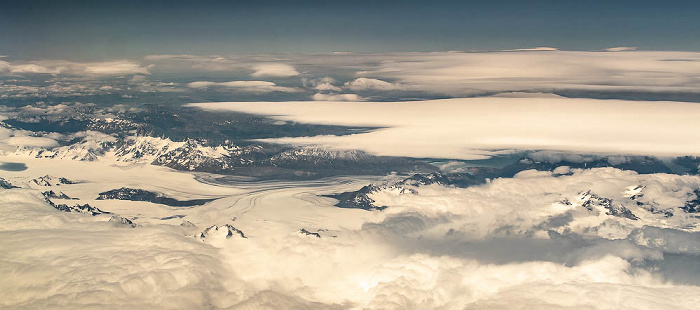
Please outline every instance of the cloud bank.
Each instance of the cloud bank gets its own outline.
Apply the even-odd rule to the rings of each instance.
[[[150,74],[148,65],[143,65],[137,62],[129,60],[124,60],[100,62],[74,62],[59,60],[39,60],[41,61],[22,62],[8,63],[10,62],[0,61],[0,73],[11,74],[44,74],[57,75],[88,76],[100,77],[115,76],[121,76],[135,74]]]
[[[629,47],[611,49],[603,52],[522,50],[517,51],[474,53],[439,53],[404,55],[379,63],[378,68],[359,72],[362,77],[389,78],[422,90],[458,96],[490,92],[517,91],[588,90],[621,91],[619,90],[686,92],[696,93],[699,85],[700,53],[692,52],[669,52],[635,51]]]
[[[511,149],[533,149],[596,153],[659,155],[700,155],[700,146],[694,142],[700,140],[700,106],[692,103],[666,102],[640,102],[613,100],[572,99],[546,95],[544,96],[471,98],[402,102],[279,102],[197,103],[190,106],[214,110],[229,110],[273,116],[278,119],[317,124],[384,127],[373,132],[342,136],[324,136],[274,139],[269,141],[302,145],[317,145],[334,148],[356,148],[376,154],[398,156],[473,159],[482,158],[492,150]]]
[[[312,100],[319,101],[355,101],[353,102],[364,100],[359,95],[355,94],[331,94],[317,93],[312,96]]]
[[[299,89],[290,87],[279,86],[272,82],[264,81],[242,81],[220,82],[200,81],[196,81],[186,84],[190,88],[202,89],[211,88],[226,88],[233,89],[238,91],[254,93],[284,92],[292,93],[301,91]]]
[[[574,171],[570,176],[556,176],[549,172],[526,171],[511,179],[498,179],[482,186],[461,189],[437,185],[423,186],[406,190],[387,187],[371,196],[389,207],[383,212],[330,208],[331,201],[309,194],[309,190],[320,193],[353,186],[339,180],[327,180],[322,188],[280,183],[261,184],[244,193],[189,210],[161,210],[185,215],[182,226],[140,216],[137,228],[110,223],[109,217],[60,212],[48,206],[35,189],[0,190],[0,251],[0,273],[6,276],[0,284],[0,306],[11,308],[89,308],[184,309],[199,308],[222,309],[446,309],[511,308],[516,303],[524,308],[657,309],[692,309],[700,300],[696,263],[699,253],[697,218],[687,213],[675,213],[671,218],[644,207],[652,204],[661,209],[676,209],[690,191],[700,185],[698,176],[644,175],[608,168]],[[638,221],[607,214],[602,205],[584,206],[587,190],[632,208]],[[225,229],[212,232],[205,238],[192,237],[213,222],[229,222],[246,232],[247,238],[227,237]],[[82,186],[82,192],[95,185],[62,185],[61,189],[71,193]],[[319,232],[320,238],[299,233],[300,227]],[[640,194],[642,206],[628,198]],[[183,185],[181,174],[173,184]]]

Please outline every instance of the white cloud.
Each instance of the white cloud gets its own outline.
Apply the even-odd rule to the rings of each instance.
[[[21,64],[19,65],[12,66],[10,72],[15,73],[19,73],[42,74],[56,74],[60,73],[60,69],[56,68],[51,69],[44,66],[33,64]]]
[[[130,60],[124,60],[100,62],[74,62],[59,60],[42,60],[38,61],[9,63],[5,62],[6,70],[13,74],[41,74],[87,76],[120,76],[134,74],[149,74],[149,66],[145,66]]]
[[[329,94],[317,93],[312,96],[312,100],[319,101],[361,101],[364,99],[356,94]]]
[[[206,88],[229,88],[244,92],[258,93],[281,92],[291,93],[300,91],[298,88],[279,86],[272,82],[264,81],[240,81],[222,82],[200,81],[196,81],[188,84],[188,87],[201,89]]]
[[[110,62],[100,62],[88,63],[84,64],[84,71],[88,74],[102,75],[111,76],[117,75],[140,74],[149,74],[148,67],[145,67],[137,63],[129,61],[112,61]]]
[[[508,51],[559,51],[559,49],[558,48],[550,47],[536,47],[534,48],[525,48],[519,49],[505,50]]]
[[[302,78],[302,83],[304,87],[312,88],[317,91],[326,92],[341,92],[342,90],[340,87],[335,85],[338,82],[334,78],[330,77],[324,77],[315,79]]]
[[[442,93],[454,96],[470,95],[488,92],[569,90],[650,91],[684,92],[697,93],[700,86],[697,72],[700,72],[700,52],[671,52],[629,51],[622,52],[613,52],[551,51],[547,52],[515,51],[472,53],[439,53],[417,54],[376,55],[372,59],[380,64],[376,67],[358,72],[360,76],[395,80],[399,83],[411,85],[411,89]],[[337,64],[343,63],[339,56],[326,61],[335,60]]]
[[[11,64],[5,61],[0,60],[0,73],[8,72],[11,71],[12,66],[11,68]]]
[[[58,146],[58,142],[53,139],[44,137],[22,136],[15,136],[11,137],[4,141],[7,144],[19,147],[38,147],[49,148],[53,147]]]
[[[285,64],[277,63],[270,63],[266,64],[261,64],[253,66],[254,73],[250,74],[254,77],[287,77],[298,76],[299,73],[293,66]]]
[[[358,78],[344,84],[344,87],[355,91],[372,90],[376,90],[385,91],[407,89],[404,85],[393,83],[388,82],[376,79],[366,78]]]
[[[326,91],[339,92],[343,90],[340,87],[333,85],[329,83],[322,83],[315,86],[314,89],[318,91]]]
[[[605,49],[607,51],[612,52],[629,51],[636,51],[637,49],[637,47],[614,47]]]
[[[483,158],[490,150],[507,149],[534,149],[590,153],[684,155],[700,154],[700,145],[690,142],[700,140],[700,106],[693,103],[665,102],[640,102],[613,100],[573,99],[549,96],[518,98],[490,97],[401,102],[339,102],[338,99],[354,100],[358,98],[338,98],[333,95],[316,94],[314,99],[337,100],[332,102],[201,103],[192,105],[207,109],[226,109],[273,116],[278,119],[309,123],[357,126],[376,126],[385,128],[373,132],[341,136],[325,136],[275,139],[270,141],[303,145],[318,145],[336,148],[354,148],[382,155],[468,159]]]

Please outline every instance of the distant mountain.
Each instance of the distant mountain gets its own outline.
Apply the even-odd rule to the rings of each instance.
[[[687,169],[688,173],[693,174],[699,174],[700,166],[700,157],[696,156],[682,156],[684,157],[679,157],[675,158],[672,162],[677,165],[678,165]]]

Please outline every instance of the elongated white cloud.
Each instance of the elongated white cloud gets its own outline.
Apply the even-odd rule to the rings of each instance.
[[[298,76],[299,72],[291,65],[275,63],[271,63],[269,64],[261,64],[253,66],[254,71],[251,75],[254,77],[285,77]]]
[[[291,93],[300,91],[299,89],[290,87],[279,86],[272,82],[264,81],[240,81],[222,82],[200,81],[196,81],[188,84],[188,87],[201,89],[208,88],[229,88],[244,92],[258,93],[281,92],[286,92]]]
[[[14,136],[16,137],[11,137],[4,141],[7,144],[19,147],[53,147],[58,146],[58,142],[53,139],[44,137],[22,136]]]
[[[22,64],[16,65],[11,67],[10,72],[15,73],[20,73],[41,74],[57,74],[61,72],[61,68],[47,68],[47,67],[34,64]]]
[[[20,62],[14,63],[4,62],[4,64],[0,64],[0,69],[5,67],[4,71],[14,74],[47,74],[58,75],[56,74],[83,76],[120,76],[134,74],[150,74],[148,66],[129,60],[124,60],[100,62],[74,62],[59,60],[40,60],[42,61]]]
[[[606,51],[612,52],[629,51],[633,51],[637,50],[637,47],[626,47],[622,46],[624,47],[617,47],[607,48]]]
[[[88,63],[84,64],[84,72],[88,74],[103,75],[111,76],[114,75],[143,74],[149,74],[148,68],[141,65],[137,63],[129,61],[113,61],[111,62],[104,62]]]
[[[358,72],[359,76],[393,80],[403,84],[411,85],[412,89],[443,93],[456,96],[487,92],[520,91],[583,90],[692,92],[697,93],[700,86],[698,75],[700,71],[700,52],[675,52],[635,51],[630,48],[614,48],[609,51],[596,52],[543,50],[524,50],[497,52],[467,53],[402,54],[387,56],[375,55],[373,60],[379,62],[378,67]],[[341,63],[343,59],[338,56],[327,60]]]
[[[318,145],[336,148],[358,148],[375,154],[401,156],[473,159],[489,154],[488,150],[507,149],[537,149],[597,153],[673,155],[700,154],[700,134],[700,105],[692,103],[666,102],[640,102],[613,100],[571,99],[552,96],[529,97],[522,98],[487,97],[405,102],[332,102],[198,103],[191,106],[214,110],[221,109],[268,115],[281,119],[308,123],[359,126],[375,126],[384,128],[373,132],[343,136],[325,136],[275,139],[270,141],[303,145]]]
[[[523,48],[519,49],[507,50],[505,51],[556,51],[560,50],[558,48],[550,47],[536,47],[534,48]]]
[[[319,101],[361,101],[362,99],[359,95],[355,94],[329,94],[317,93],[312,96],[312,100]]]
[[[318,91],[326,91],[339,92],[343,90],[339,87],[326,82],[314,86],[314,89]]]

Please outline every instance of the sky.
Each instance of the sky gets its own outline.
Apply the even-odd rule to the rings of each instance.
[[[2,0],[0,7],[0,54],[18,58],[55,58],[79,60],[94,60],[137,57],[153,54],[246,54],[269,53],[322,53],[338,51],[365,52],[416,52],[462,50],[477,51],[548,46],[569,50],[596,50],[616,46],[633,46],[648,50],[671,50],[700,51],[700,41],[692,39],[700,32],[700,19],[696,18],[700,5],[697,1],[518,1],[232,1],[25,1]]]

